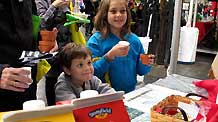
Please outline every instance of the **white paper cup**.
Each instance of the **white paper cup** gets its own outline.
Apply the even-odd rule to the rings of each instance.
[[[131,44],[127,41],[119,41],[118,45],[119,44],[125,46],[129,46]]]
[[[44,101],[40,100],[30,100],[23,103],[23,110],[37,110],[45,108],[45,104]]]
[[[86,91],[82,91],[80,94],[80,98],[88,98],[93,97],[98,95],[98,92],[95,90],[84,90]]]
[[[29,67],[21,67],[24,69],[30,71],[30,74],[26,76],[29,77],[31,79],[32,79],[31,74],[31,69],[33,68]],[[30,82],[29,85],[31,84]]]

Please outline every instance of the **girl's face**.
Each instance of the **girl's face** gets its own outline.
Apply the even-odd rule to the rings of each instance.
[[[81,85],[86,81],[91,80],[92,77],[94,72],[94,69],[92,65],[91,58],[90,56],[85,57],[87,58],[73,59],[71,63],[71,67],[70,69],[66,69],[65,72],[69,75],[71,76],[72,80],[75,84]]]
[[[113,32],[114,29],[118,30],[116,29],[121,30],[123,26],[123,24],[124,26],[127,20],[127,16],[126,1],[124,0],[111,0],[108,12],[108,23],[110,24],[110,28]]]

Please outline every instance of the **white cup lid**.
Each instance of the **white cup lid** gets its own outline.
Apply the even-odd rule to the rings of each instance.
[[[125,46],[129,46],[130,43],[127,41],[119,41],[119,43],[117,43]]]
[[[82,91],[80,94],[80,98],[86,98],[93,97],[98,95],[98,92],[95,90],[84,90],[86,91]]]
[[[23,110],[37,110],[45,108],[45,104],[44,101],[40,100],[30,100],[23,103]]]

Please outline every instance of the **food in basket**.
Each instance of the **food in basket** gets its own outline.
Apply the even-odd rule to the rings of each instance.
[[[177,122],[192,121],[189,119],[191,118],[187,116],[186,112],[182,109],[178,107],[178,103],[181,102],[189,104],[191,103],[191,101],[197,102],[199,101],[190,98],[184,97],[177,95],[171,95],[161,101],[156,105],[154,105],[151,109],[151,115],[150,113],[151,122]],[[170,107],[170,109],[166,110],[162,110],[166,108],[164,107]],[[176,110],[180,110],[179,112]],[[181,115],[183,116],[180,116]]]

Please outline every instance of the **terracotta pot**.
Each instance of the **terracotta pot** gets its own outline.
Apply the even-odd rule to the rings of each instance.
[[[149,54],[140,54],[140,57],[142,64],[147,65],[149,64]]]
[[[44,52],[48,52],[54,47],[55,43],[54,41],[39,41],[39,46],[38,47],[40,51],[44,53]]]
[[[56,40],[57,32],[56,30],[51,31],[45,30],[41,30],[40,32],[41,38],[42,40],[47,41],[55,41]]]
[[[53,47],[48,45],[44,45],[42,46],[38,46],[38,47],[40,51],[40,52],[45,53],[45,52],[49,52]]]
[[[52,48],[55,44],[55,41],[39,41],[39,46],[45,46],[43,45],[48,46],[52,46]]]

